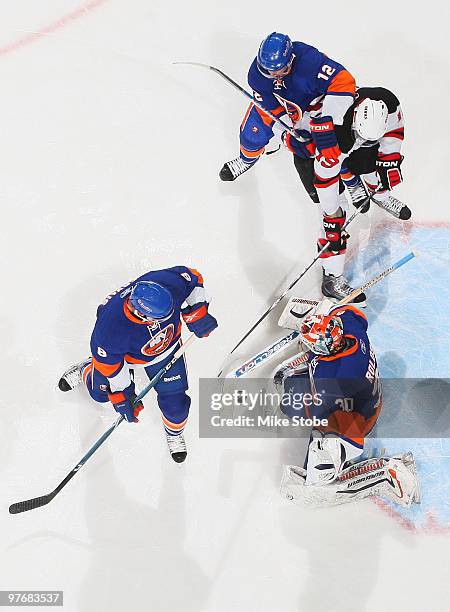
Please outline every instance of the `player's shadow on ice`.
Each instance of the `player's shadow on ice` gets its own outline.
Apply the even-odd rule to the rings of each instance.
[[[201,611],[205,609],[210,590],[209,580],[197,562],[186,554],[184,547],[187,520],[183,485],[184,471],[169,463],[170,459],[163,457],[162,487],[156,509],[128,497],[124,486],[115,471],[109,451],[103,448],[104,461],[102,467],[89,475],[87,482],[85,513],[91,546],[90,564],[85,573],[78,600],[78,610],[95,610],[99,612],[122,612],[126,610],[164,612],[171,610]],[[147,470],[148,478],[142,483],[145,488],[151,480],[151,464]],[[145,470],[138,470],[135,478],[141,478]]]
[[[333,612],[338,610],[348,612],[364,612],[367,608],[376,582],[373,577],[378,575],[381,556],[380,544],[388,529],[390,537],[395,537],[402,546],[411,547],[413,543],[409,533],[405,532],[369,500],[364,500],[335,507],[307,509],[282,500],[280,496],[280,524],[289,547],[294,544],[299,548],[298,569],[303,584],[296,609],[300,612],[313,610],[317,612]],[[281,448],[281,464],[303,465],[304,453],[300,448],[299,440],[287,440]],[[291,552],[291,559],[295,558]]]

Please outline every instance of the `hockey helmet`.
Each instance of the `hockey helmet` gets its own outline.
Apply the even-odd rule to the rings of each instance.
[[[306,318],[301,326],[299,331],[302,342],[315,354],[328,356],[338,352],[343,342],[343,326],[342,321],[339,317],[331,315],[314,314]]]
[[[287,35],[275,32],[273,32],[264,39],[260,45],[257,57],[257,64],[258,68],[263,75],[270,78],[276,78],[288,74],[294,58],[293,47],[291,39]]]
[[[359,137],[366,141],[377,141],[382,138],[386,131],[388,118],[388,110],[387,106],[383,101],[366,98],[361,101],[357,106],[354,112],[353,128]]]
[[[164,287],[158,283],[146,281],[138,281],[132,289],[129,299],[129,305],[136,316],[145,320],[154,320],[163,321],[168,319],[172,316],[174,308],[173,299],[171,293]]]

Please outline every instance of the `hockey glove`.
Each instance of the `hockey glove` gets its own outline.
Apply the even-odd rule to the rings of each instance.
[[[286,129],[281,136],[282,141],[287,148],[293,153],[303,159],[311,158],[315,152],[315,145],[310,134],[307,130],[295,130],[296,134],[305,140],[302,142],[296,139]]]
[[[188,328],[192,332],[198,337],[200,338],[208,336],[214,329],[218,327],[218,323],[214,317],[208,313],[208,305],[205,303],[201,303],[186,307],[182,311],[182,317]]]
[[[332,168],[339,163],[339,159],[341,155],[341,151],[339,147],[336,134],[334,128],[333,119],[329,116],[324,117],[319,117],[312,119],[310,123],[311,135],[316,147],[318,153],[316,158],[321,165],[325,168]]]
[[[376,168],[381,184],[385,190],[389,190],[401,183],[403,179],[400,167],[404,157],[400,153],[384,154],[380,153],[376,161]]]
[[[134,383],[131,383],[127,388],[122,391],[111,393],[108,394],[109,401],[113,404],[114,409],[120,414],[129,422],[138,422],[137,417],[144,406],[140,401],[136,406],[134,403],[136,396]]]

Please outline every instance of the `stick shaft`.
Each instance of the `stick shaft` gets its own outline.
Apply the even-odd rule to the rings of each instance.
[[[174,64],[185,65],[189,65],[203,67],[214,72],[220,76],[251,101],[256,106],[267,115],[276,123],[277,123],[290,133],[292,137],[293,137],[300,142],[306,141],[296,133],[294,129],[287,124],[281,119],[275,115],[269,110],[267,109],[259,102],[245,89],[220,69],[210,65],[197,62],[174,62]]]
[[[293,331],[281,338],[280,338],[260,352],[249,359],[241,365],[229,372],[226,376],[228,378],[238,378],[257,368],[281,351],[288,347],[299,335],[298,331]],[[353,291],[350,295],[338,302],[337,306],[344,305],[350,302],[358,295],[367,289],[371,287],[390,274],[394,271],[401,267],[417,255],[413,252],[411,252],[361,286]],[[293,356],[292,360],[296,359]]]
[[[287,294],[303,277],[318,260],[323,253],[329,246],[329,242],[327,242],[308,265],[301,273],[298,277],[294,279],[291,283],[261,316],[239,341],[229,353],[233,353],[247,338],[256,328],[270,313],[282,300]],[[342,230],[343,232],[360,212],[371,196],[370,195],[360,208],[355,210],[343,226]]]
[[[124,420],[124,416],[122,414],[113,424],[92,446],[88,451],[51,493],[41,497],[31,499],[24,502],[19,502],[10,506],[9,513],[14,514],[40,507],[49,503],[65,486],[86,463],[90,458],[108,438],[113,432]],[[161,378],[184,353],[196,337],[193,333],[182,346],[180,346],[174,354],[173,358],[162,368],[158,372],[136,398],[134,401],[134,405],[138,403],[157,383]]]
[[[363,285],[359,288],[354,290],[351,294],[339,302],[340,305],[346,304],[350,302],[357,296],[362,293],[367,289],[371,287],[390,274],[405,264],[409,261],[416,256],[414,252],[411,252],[396,262],[391,266],[383,271],[375,277],[370,280]]]

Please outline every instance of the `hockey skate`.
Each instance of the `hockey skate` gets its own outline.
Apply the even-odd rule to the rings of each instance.
[[[350,185],[346,182],[346,186],[351,199],[352,204],[357,209],[361,207],[361,213],[365,213],[369,210],[370,204],[369,195],[363,183],[360,179],[357,179],[354,185]]]
[[[244,161],[239,157],[235,158],[235,159],[225,163],[220,172],[219,176],[222,181],[233,181],[245,172],[252,167],[253,163],[248,163]]]
[[[82,381],[82,373],[85,367],[91,363],[92,358],[90,357],[72,366],[64,372],[59,381],[58,386],[61,391],[66,392],[71,390],[78,386]]]
[[[181,463],[185,461],[187,454],[187,449],[183,434],[173,435],[168,434],[166,430],[166,438],[168,446],[172,459],[177,463]]]
[[[355,290],[348,283],[343,275],[337,276],[330,274],[326,274],[324,270],[321,290],[323,295],[338,302],[351,294]],[[356,304],[360,307],[366,307],[366,297],[364,293],[361,293],[352,300],[352,303]]]
[[[411,216],[411,211],[408,206],[407,206],[399,200],[394,197],[391,194],[387,199],[383,200],[378,199],[375,197],[372,198],[373,202],[396,218],[403,220],[408,220]]]

